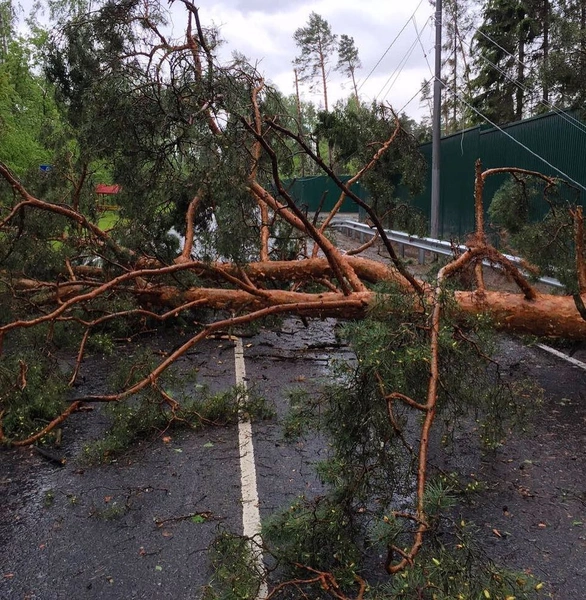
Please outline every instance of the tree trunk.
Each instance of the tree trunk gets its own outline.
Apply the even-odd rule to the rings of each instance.
[[[301,104],[299,90],[299,85],[298,72],[296,68],[294,69],[295,81],[296,104],[298,123],[298,132],[300,137],[304,138],[304,134],[302,117]],[[301,173],[302,177],[305,177],[305,164],[306,158],[305,154],[301,154]]]
[[[355,98],[357,103],[358,105],[359,103],[359,98],[357,86],[355,76],[355,69],[351,66],[350,71]]]
[[[132,291],[145,303],[172,308],[196,301],[209,308],[236,312],[257,310],[271,306],[284,306],[282,311],[305,316],[334,317],[352,319],[362,318],[377,301],[377,293],[370,291],[354,292],[346,296],[331,291],[317,294],[284,290],[262,290],[262,294],[251,294],[242,290],[214,288],[194,288],[182,291],[170,286],[153,286]],[[465,314],[472,315],[486,314],[490,316],[496,328],[514,333],[579,340],[586,340],[586,321],[581,316],[572,297],[538,294],[530,301],[522,294],[486,290],[482,293],[465,291],[455,291],[456,304]],[[326,259],[317,258],[300,261],[285,261],[250,264],[245,270],[251,281],[264,282],[317,280],[333,275]],[[372,283],[395,282],[407,293],[413,296],[414,310],[418,310],[417,297],[406,280],[394,269],[376,261],[348,256],[348,263],[362,280]],[[222,269],[227,274],[237,273],[237,267],[226,266]],[[432,290],[428,287],[425,294],[432,299]],[[586,293],[582,297],[586,301]]]
[[[327,85],[327,78],[325,60],[325,56],[320,46],[320,66],[322,79],[324,102],[324,108],[327,113],[329,110],[328,102]],[[333,154],[331,145],[328,141],[328,164],[332,169],[333,165]]]
[[[332,292],[316,294],[278,290],[272,290],[261,296],[255,296],[241,290],[213,288],[194,288],[182,291],[170,285],[134,290],[143,302],[171,308],[198,301],[200,306],[237,313],[243,310],[258,310],[269,307],[282,307],[282,312],[301,316],[332,317],[347,319],[361,319],[375,306],[378,296],[374,291],[354,292],[347,296]],[[539,294],[534,300],[528,300],[521,294],[493,291],[487,291],[483,294],[459,291],[454,293],[457,306],[467,315],[488,315],[497,329],[512,333],[586,341],[586,322],[579,313],[572,297]],[[418,309],[414,296],[414,310]]]
[[[523,115],[525,68],[524,64],[525,58],[525,36],[521,26],[519,33],[519,55],[517,65],[517,87],[515,95],[516,99],[515,104],[515,120],[518,121],[522,119]]]
[[[580,50],[579,69],[579,73],[582,91],[585,87],[584,78],[586,75],[586,0],[580,0],[580,41],[579,46]],[[581,96],[583,100],[586,95],[583,92]]]
[[[549,63],[549,36],[550,28],[551,8],[549,0],[543,0],[543,14],[542,18],[543,26],[542,62],[544,74],[542,79],[543,85],[542,101],[547,107],[549,104],[549,71],[548,67]]]
[[[327,113],[329,110],[328,102],[327,85],[327,76],[325,68],[325,57],[323,52],[320,48],[320,53],[319,57],[320,63],[320,68],[321,72],[323,89],[324,103],[324,108]]]

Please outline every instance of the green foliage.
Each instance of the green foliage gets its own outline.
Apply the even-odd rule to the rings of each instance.
[[[285,578],[307,575],[306,571],[297,565],[313,568],[333,573],[338,581],[346,586],[351,585],[360,568],[361,549],[360,542],[353,525],[351,516],[336,498],[328,496],[321,496],[311,500],[299,498],[288,508],[270,517],[263,525],[263,538],[269,542],[269,547],[285,570]]]
[[[298,134],[306,141],[310,140],[317,121],[317,109],[313,103],[302,100],[293,95],[280,97],[274,106],[267,106],[271,113],[274,113],[279,124]],[[279,165],[279,173],[281,177],[302,177],[321,174],[319,167],[312,161],[308,160],[306,155],[298,151],[296,144],[290,140],[281,140],[281,151]]]
[[[478,532],[471,524],[462,521],[448,525],[446,521],[441,527],[442,536],[432,536],[411,567],[381,583],[368,585],[364,598],[370,600],[417,600],[423,598],[427,600],[530,599],[541,597],[539,590],[543,587],[530,574],[514,572],[498,566],[486,557],[477,540]],[[300,500],[280,515],[270,518],[262,531],[271,541],[271,550],[282,565],[296,565],[279,574],[282,581],[295,580],[297,589],[315,599],[332,597],[319,583],[303,584],[309,572],[305,567],[331,572],[343,593],[351,594],[362,573],[362,561],[365,556],[355,538],[348,538],[348,528],[338,526],[344,518],[338,505],[331,505],[327,497],[321,497],[313,503]],[[404,535],[403,525],[392,515],[370,525],[370,539],[376,553],[386,554],[388,543],[397,544]],[[446,511],[454,502],[442,487],[431,483],[428,501],[433,504],[432,511]]]
[[[258,256],[258,237],[251,234],[257,231],[256,222],[248,216],[256,214],[256,204],[251,196],[242,185],[229,188],[216,189],[213,196],[220,199],[215,214],[218,224],[217,228],[209,232],[210,242],[207,253],[211,253],[213,248],[216,254],[211,255],[213,259],[224,258],[239,264],[243,264]]]
[[[16,11],[12,4],[11,0],[0,0],[0,62],[6,61],[6,53],[8,41],[14,37],[17,23],[16,20]]]
[[[468,54],[467,42],[475,30],[476,26],[475,3],[468,0],[447,0],[442,5],[442,82],[446,92],[443,97],[442,110],[444,117],[443,131],[447,134],[451,134],[466,128],[470,125],[470,111],[462,100],[467,101],[473,96],[470,83],[471,63]],[[427,89],[424,95],[426,100],[431,101],[430,85],[426,85]]]
[[[422,211],[407,203],[402,203],[398,202],[394,204],[392,211],[386,217],[385,224],[394,229],[405,232],[411,235],[416,235],[424,237],[428,234],[428,220],[426,216]]]
[[[574,223],[571,212],[576,203],[575,193],[560,180],[552,187],[532,177],[519,177],[515,179],[511,177],[496,192],[489,208],[489,216],[496,225],[502,227],[501,236],[503,243],[531,264],[539,267],[539,275],[556,277],[572,294],[578,290],[576,267]]]
[[[133,2],[102,3],[86,15],[87,3],[52,2],[52,8],[68,18],[47,38],[41,31],[33,40],[17,39],[0,49],[0,156],[23,180],[31,191],[51,203],[73,206],[94,222],[101,220],[93,187],[99,180],[120,183],[120,218],[103,226],[113,226],[111,243],[103,242],[61,216],[22,209],[0,238],[0,265],[2,272],[2,320],[43,314],[55,287],[29,293],[15,285],[23,277],[64,282],[64,265],[100,264],[109,278],[133,268],[145,257],[170,265],[180,250],[173,229],[184,235],[186,208],[197,198],[195,257],[244,264],[258,255],[258,209],[247,188],[254,165],[263,186],[272,182],[275,174],[306,173],[294,143],[263,124],[262,140],[274,147],[276,165],[265,152],[258,166],[253,163],[255,141],[247,127],[253,113],[249,92],[260,84],[259,74],[237,54],[229,68],[218,65],[215,58],[219,42],[216,30],[198,31],[204,69],[189,47],[167,51],[150,25],[166,26],[163,6]],[[340,365],[333,384],[317,397],[295,393],[287,434],[306,433],[310,425],[328,440],[329,456],[317,468],[328,493],[315,499],[300,499],[264,525],[277,559],[331,571],[346,590],[354,586],[367,558],[392,546],[407,547],[414,521],[397,516],[396,510],[414,513],[414,435],[422,414],[398,399],[390,406],[384,396],[395,391],[424,404],[429,378],[429,306],[393,289],[382,289],[381,300],[364,323],[351,323],[343,330],[356,352],[356,363]],[[441,324],[438,420],[444,420],[446,435],[471,418],[486,446],[497,446],[507,429],[506,415],[518,413],[529,390],[503,385],[498,368],[487,359],[485,322],[470,319],[466,332],[454,326],[455,305],[447,289],[443,295],[445,318]],[[168,374],[131,399],[104,405],[110,425],[104,438],[85,450],[89,460],[109,460],[137,441],[177,426],[227,425],[245,413],[262,419],[272,415],[264,400],[240,387],[214,394],[178,373]],[[473,560],[462,537],[440,517],[451,504],[450,488],[429,477],[424,502],[432,534],[448,533],[454,543],[442,545],[439,534],[407,573],[394,578],[387,589],[371,589],[371,598],[443,598],[520,594],[507,577]],[[293,106],[266,86],[258,96],[260,109],[322,151],[332,151],[335,170],[356,173],[395,129],[395,115],[381,105],[362,106],[356,98],[316,117],[313,106]],[[63,410],[68,389],[48,346],[39,342],[30,355],[12,341],[11,352],[0,361],[0,396],[3,431],[8,441],[32,435]],[[422,218],[397,201],[399,186],[406,186],[413,194],[421,190],[424,165],[405,119],[405,129],[364,178],[373,209],[390,226],[421,232]],[[542,229],[521,224],[531,209],[526,200],[533,193],[528,185],[513,204],[505,202],[512,190],[503,190],[493,209],[522,244],[535,253],[547,238],[544,266],[564,281],[567,257],[571,255],[570,222],[553,206]],[[258,574],[251,567],[251,542],[221,534],[213,549],[218,572],[206,598],[254,598],[258,590]],[[523,75],[510,58],[491,48],[487,56],[504,69],[498,74],[480,69],[476,83],[482,90],[477,103],[499,122],[523,114],[522,94],[512,93],[509,75]],[[327,64],[337,44],[328,23],[312,12],[307,27],[295,31],[301,79],[322,85],[326,110]],[[536,37],[535,22],[525,7],[510,0],[491,0],[486,8],[484,32],[503,34],[498,39],[513,56]],[[133,334],[148,321],[108,322],[93,329],[87,352],[113,355],[117,336]],[[91,301],[67,315],[79,321],[138,306],[125,293]],[[156,362],[151,354],[138,354],[123,362],[112,383],[120,391],[148,376]],[[273,257],[294,258],[303,243],[287,226],[273,228]],[[83,326],[73,321],[38,330],[59,348],[81,339]],[[351,37],[340,37],[338,68],[353,77],[360,60]],[[158,280],[180,290],[200,282],[194,275],[181,273]],[[0,203],[4,215],[15,200],[12,187],[1,184]],[[113,505],[95,516],[115,519],[125,508]],[[2,14],[2,41],[13,37],[14,29]],[[43,78],[28,56],[45,55]],[[40,161],[53,165],[53,172],[41,178],[36,170]],[[576,82],[558,81],[559,87],[576,87]],[[579,89],[569,95],[579,100]]]
[[[385,554],[391,546],[409,547],[414,522],[396,514],[411,513],[415,496],[416,454],[415,442],[421,413],[397,399],[389,405],[382,396],[397,391],[421,404],[425,404],[429,377],[429,308],[424,303],[417,312],[413,310],[413,299],[387,286],[366,321],[347,324],[341,332],[356,352],[356,363],[340,364],[332,383],[318,397],[298,391],[291,392],[291,411],[284,428],[287,436],[318,431],[328,440],[329,456],[316,467],[319,476],[328,492],[311,500],[303,497],[265,523],[263,537],[281,565],[301,565],[333,573],[340,584],[350,590],[365,567],[366,556]],[[512,420],[522,420],[530,388],[511,384],[501,377],[500,369],[489,358],[494,343],[483,318],[468,320],[465,331],[454,327],[455,305],[447,289],[444,294],[444,319],[441,325],[437,419],[444,424],[444,441],[457,429],[477,426],[481,443],[490,448],[501,441]],[[465,547],[460,540],[443,547],[439,540],[457,535],[444,517],[453,510],[456,481],[428,474],[424,503],[429,529],[426,549],[406,575],[396,576],[388,587],[371,589],[371,598],[417,598],[424,590],[439,589],[449,599],[456,589],[471,599],[478,590],[496,595],[516,589],[509,576],[480,560],[474,563],[467,552],[453,550]],[[284,577],[301,577],[301,571],[292,569]]]
[[[26,350],[22,349],[17,351],[3,354],[0,358],[0,414],[2,414],[2,428],[7,441],[23,439],[37,433],[67,407],[67,381],[56,360],[48,350],[31,346]],[[46,437],[53,437],[54,432]],[[21,342],[27,343],[21,338]]]
[[[19,218],[21,226],[0,237],[0,259],[4,268],[12,271],[41,279],[50,278],[58,271],[66,258],[73,256],[71,249],[57,241],[69,225],[65,219],[56,215],[38,215],[23,209]],[[26,226],[27,235],[21,235]]]
[[[136,60],[136,56],[150,51],[149,45],[158,43],[157,37],[144,26],[140,5],[128,3],[102,6],[89,18],[78,16],[71,19],[58,34],[52,35],[47,48],[46,74],[55,85],[73,143],[70,153],[77,171],[85,166],[94,171],[99,164],[104,175],[123,187],[117,198],[121,219],[111,234],[123,246],[144,255],[153,256],[163,262],[171,262],[178,254],[177,237],[168,233],[173,228],[182,236],[185,232],[185,211],[195,197],[198,201],[195,220],[198,241],[193,254],[203,260],[232,260],[240,264],[256,258],[258,251],[257,207],[246,187],[250,173],[253,138],[242,124],[251,114],[250,91],[260,77],[242,56],[236,55],[230,69],[224,69],[211,62],[206,77],[201,77],[199,61],[194,61],[190,49],[177,50],[165,60],[165,68],[161,69],[157,58],[151,62]],[[260,108],[290,126],[291,118],[280,94],[266,86],[258,97]],[[292,174],[295,161],[290,143],[270,132],[264,138],[273,146],[282,175]],[[273,166],[264,154],[259,169],[259,181],[271,181]],[[216,30],[204,30],[205,41],[212,53],[219,42]],[[219,114],[220,129],[211,131],[207,112],[201,106],[210,106],[211,114]],[[149,9],[149,22],[164,23],[163,11],[153,6]],[[120,257],[107,253],[105,258],[119,262]]]
[[[105,507],[98,508],[93,505],[90,514],[93,517],[105,521],[113,521],[118,519],[125,515],[128,511],[129,507],[114,500],[112,503],[108,503]]]
[[[341,71],[353,77],[355,70],[361,66],[358,50],[355,45],[354,38],[342,33],[340,37],[338,48],[338,61],[336,69]]]
[[[586,24],[584,20],[584,5],[582,0],[568,0],[560,3],[547,3],[551,14],[550,50],[547,61],[543,61],[542,74],[544,85],[548,92],[550,101],[555,105],[575,108],[584,116],[586,97],[586,58],[583,51],[586,32]]]
[[[55,501],[55,491],[51,489],[45,492],[43,499],[43,507],[48,508],[52,507]]]
[[[511,177],[504,182],[494,195],[488,211],[489,216],[496,224],[501,226],[508,230],[511,234],[517,234],[529,221],[531,202],[539,192],[534,182],[529,182],[529,188]]]
[[[278,223],[273,229],[272,242],[270,250],[271,258],[275,260],[295,260],[301,255],[307,241],[306,237],[299,233],[297,229],[286,223]]]
[[[46,88],[46,82],[35,71],[33,62],[36,52],[34,41],[18,36],[11,36],[10,41],[0,47],[0,159],[20,176],[26,176],[30,179],[40,177],[39,165],[50,161],[50,154],[44,147],[42,141],[42,129],[56,114],[55,104]],[[0,203],[5,199],[0,189]],[[0,27],[4,18],[0,15]],[[5,7],[0,6],[0,11],[5,11]],[[2,57],[4,48],[8,52]]]
[[[266,399],[258,394],[253,390],[245,390],[240,384],[228,389],[228,390],[214,394],[206,393],[200,404],[194,404],[193,406],[201,415],[204,421],[208,421],[218,425],[226,425],[237,421],[239,414],[246,414],[249,418],[264,419],[271,419],[274,415],[274,411],[267,403]]]
[[[212,394],[206,387],[197,383],[194,376],[189,376],[176,370],[171,372],[167,371],[158,381],[159,389],[151,387],[125,400],[108,403],[104,410],[110,422],[104,437],[84,447],[84,456],[87,463],[109,462],[117,457],[139,440],[146,439],[171,428],[199,428],[205,426],[223,426],[237,422],[240,414],[246,414],[257,419],[267,419],[273,416],[273,411],[264,398],[254,392],[245,390],[242,386],[235,386],[224,391]],[[122,361],[112,377],[112,384],[115,389],[123,390],[143,379],[155,367],[155,356],[150,350],[143,350]],[[159,390],[161,389],[178,404],[174,407],[164,400]]]
[[[319,426],[319,420],[315,418],[316,412],[319,408],[320,400],[306,390],[301,388],[295,388],[288,391],[288,401],[289,409],[283,421],[282,426],[284,438],[289,441],[303,437],[303,434],[309,429],[315,428]]]
[[[467,89],[469,101],[476,110],[496,124],[503,124],[558,107],[574,108],[583,113],[586,96],[585,80],[586,62],[583,51],[585,30],[583,15],[584,7],[582,0],[572,0],[561,2],[522,2],[518,0],[490,0],[482,6],[482,23],[474,37],[471,49],[474,76]],[[476,122],[484,122],[481,115],[470,113],[471,119]]]
[[[475,538],[476,531],[468,524],[462,522],[454,527],[452,536],[448,543],[436,539],[433,544],[425,548],[413,567],[395,576],[388,583],[381,585],[370,597],[374,600],[417,600],[421,598],[433,600],[468,600],[513,599],[518,600],[538,598],[535,587],[537,583],[534,578],[524,573],[516,573],[499,567],[487,559]]]
[[[332,112],[319,112],[316,130],[316,137],[326,140],[333,153],[333,161],[337,172],[353,174],[372,159],[377,149],[391,136],[396,126],[396,120],[390,109],[375,103],[369,106],[350,100],[346,104],[338,103]],[[399,185],[413,195],[421,192],[425,170],[425,163],[419,152],[415,138],[406,129],[401,128],[392,146],[361,179],[369,194],[368,202],[379,217],[384,218],[386,226],[393,227],[408,223],[412,213],[407,206],[400,204],[397,199]],[[402,125],[408,127],[409,123],[402,118]]]
[[[220,531],[210,548],[210,558],[214,572],[213,580],[204,588],[202,600],[252,600],[257,599],[263,574],[258,571],[257,561],[253,553],[259,551],[254,542],[241,536],[236,536],[226,531]]]
[[[522,118],[527,112],[527,105],[531,98],[525,97],[526,78],[531,75],[526,70],[526,63],[531,61],[531,44],[538,39],[540,23],[536,14],[536,6],[516,0],[491,0],[483,7],[483,22],[474,39],[476,77],[472,83],[473,96],[470,103],[492,122],[498,124],[505,124]],[[473,116],[474,121],[483,120],[478,116]]]
[[[355,75],[356,70],[362,66],[359,56],[359,53],[354,41],[354,38],[342,33],[340,37],[338,45],[338,61],[335,69],[350,77],[353,87],[355,99],[358,101],[358,92],[356,84]]]

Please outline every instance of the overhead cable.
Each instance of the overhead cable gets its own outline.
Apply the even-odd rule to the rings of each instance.
[[[379,96],[384,100],[388,95],[393,87],[406,64],[413,52],[417,44],[417,40],[415,39],[393,72],[386,81],[380,91]],[[383,96],[384,90],[389,84],[389,88]]]
[[[429,81],[425,81],[419,89],[402,107],[402,108],[396,113],[400,115],[404,110],[418,95],[422,93],[427,85],[428,85]]]
[[[456,93],[454,93],[458,100],[464,104],[489,124],[528,152],[543,163],[555,171],[565,179],[577,187],[586,192],[586,186],[575,180],[536,152],[521,142],[498,125],[464,99],[463,97]]]
[[[567,112],[559,108],[548,100],[540,99],[536,103],[545,106],[582,132],[586,134],[586,125]],[[538,95],[538,90],[532,89],[519,80],[512,77],[499,67],[483,55],[480,55],[482,59],[495,69],[502,75],[516,86],[530,94],[532,98]],[[522,66],[532,72],[535,68],[523,62],[516,56],[509,52],[488,35],[478,28],[474,28],[474,32],[481,35],[491,43]],[[472,46],[469,42],[465,42],[468,47],[472,50]]]
[[[418,28],[415,17],[413,15],[412,20],[413,24],[416,34],[418,40],[425,59],[431,74],[433,71],[428,59],[428,54],[425,49],[422,42],[421,37],[421,33]],[[431,14],[423,26],[422,31],[431,21],[435,19]]]
[[[360,84],[357,91],[360,91],[366,82],[377,68],[407,27],[409,23],[420,7],[423,3],[424,0],[420,0],[412,15],[409,18],[398,33],[371,70],[366,77]]]

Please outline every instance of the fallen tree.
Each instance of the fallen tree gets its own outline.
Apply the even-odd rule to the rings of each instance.
[[[414,505],[411,511],[393,514],[413,527],[411,544],[389,543],[388,572],[396,573],[412,565],[432,525],[426,504],[429,442],[442,386],[450,385],[442,376],[442,335],[450,328],[458,344],[476,346],[463,332],[479,317],[496,329],[531,335],[586,340],[586,270],[582,213],[579,205],[550,203],[552,241],[541,244],[566,258],[564,265],[554,264],[554,273],[567,285],[568,295],[538,293],[525,271],[538,272],[531,255],[522,272],[492,245],[485,231],[483,185],[488,176],[507,173],[525,190],[527,180],[540,182],[546,201],[562,184],[556,179],[517,168],[477,170],[475,193],[476,229],[467,241],[467,248],[440,268],[434,280],[422,281],[411,274],[385,233],[384,223],[395,207],[385,192],[368,203],[355,194],[352,186],[360,180],[378,191],[398,154],[408,154],[416,164],[416,144],[389,107],[377,107],[376,135],[360,149],[363,165],[346,184],[320,158],[318,145],[299,134],[295,120],[280,111],[279,99],[254,69],[238,58],[229,66],[216,64],[214,32],[204,30],[194,4],[182,0],[188,20],[184,39],[175,43],[164,36],[154,15],[136,6],[108,4],[92,18],[68,23],[50,51],[48,69],[61,100],[65,120],[75,126],[75,152],[55,168],[55,178],[41,185],[24,183],[0,162],[3,183],[0,210],[0,238],[3,315],[0,333],[5,355],[18,357],[12,369],[2,367],[3,394],[0,412],[0,443],[24,447],[44,440],[73,413],[92,403],[119,402],[149,388],[173,415],[179,406],[158,383],[163,373],[203,338],[274,315],[361,320],[382,307],[391,315],[400,299],[402,316],[411,311],[414,325],[425,337],[426,391],[417,398],[410,389],[391,389],[383,374],[374,369],[380,403],[388,409],[389,427],[402,435],[393,413],[397,404],[423,415],[416,456]],[[191,336],[141,378],[110,394],[76,397],[31,431],[20,430],[12,417],[11,397],[28,387],[35,356],[18,356],[19,335],[38,330],[44,342],[35,342],[38,352],[46,355],[59,326],[76,330],[76,365],[66,379],[73,388],[91,339],[125,323],[130,332],[148,321],[150,327],[180,318],[190,323]],[[304,213],[289,193],[282,177],[300,152],[334,180],[340,191],[339,201],[326,219]],[[389,258],[386,264],[339,251],[329,233],[332,219],[346,197],[366,212]],[[111,174],[122,186],[118,219],[111,229],[101,226],[89,183],[92,169],[105,160],[111,164]],[[502,271],[518,288],[518,294],[487,289],[484,280],[485,261]],[[85,52],[94,54],[89,62],[70,52],[82,39],[91,41]],[[473,286],[457,290],[461,274],[473,273]],[[83,85],[70,75],[84,63]],[[214,320],[199,318],[205,308],[216,311]],[[184,235],[182,245],[170,231],[174,227]],[[115,23],[120,27],[105,34],[104,27]],[[151,41],[146,47],[136,27]],[[112,114],[119,120],[112,132]]]

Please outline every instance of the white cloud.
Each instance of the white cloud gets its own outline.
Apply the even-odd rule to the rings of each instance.
[[[199,6],[202,23],[219,27],[221,36],[226,42],[224,49],[227,58],[234,49],[258,65],[260,71],[286,95],[294,92],[294,79],[292,63],[298,52],[292,37],[296,29],[305,26],[311,12],[316,12],[329,22],[333,32],[339,35],[344,33],[354,38],[363,66],[357,74],[361,95],[365,101],[375,99],[388,102],[396,109],[400,109],[415,95],[414,99],[404,110],[416,119],[427,115],[427,108],[420,106],[418,91],[424,79],[430,77],[430,70],[423,52],[431,56],[429,60],[433,63],[433,31],[429,20],[433,11],[427,1],[411,0],[384,2],[377,0],[322,0],[315,2],[285,2],[281,0],[225,0]],[[350,84],[332,69],[328,92],[333,101],[350,96]],[[174,26],[179,29],[184,18],[180,12],[181,3],[174,3],[173,14]],[[405,25],[404,30],[367,80],[367,76]],[[310,94],[306,88],[301,89],[303,97],[319,104],[322,97]],[[421,38],[421,43],[417,41],[416,27],[410,19],[419,4],[415,19]],[[401,67],[411,47],[411,55]]]
[[[256,64],[267,80],[275,85],[285,94],[294,93],[294,79],[292,63],[298,52],[292,37],[296,29],[305,26],[312,10],[328,21],[334,34],[346,34],[354,38],[363,67],[356,73],[362,99],[368,101],[375,99],[388,102],[399,111],[411,98],[415,97],[404,111],[416,119],[428,115],[428,108],[420,106],[418,91],[424,79],[430,78],[430,70],[424,54],[429,54],[429,62],[433,64],[433,27],[430,20],[433,10],[427,0],[386,0],[325,0],[292,2],[288,0],[219,0],[198,5],[203,26],[214,26],[219,28],[221,36],[226,42],[223,48],[223,59],[229,60],[233,51],[239,52]],[[332,103],[351,94],[350,84],[331,68],[328,92]],[[183,3],[176,0],[169,5],[165,2],[163,6],[168,7],[173,26],[174,37],[182,37],[187,18]],[[301,92],[304,99],[320,104],[321,98],[302,87]],[[21,0],[25,14],[31,10],[33,0]],[[414,23],[409,20],[416,10],[415,20],[422,42],[418,42]],[[383,54],[398,35],[396,40],[383,59]],[[332,68],[337,59],[332,57]],[[380,64],[369,74],[380,59]],[[403,65],[411,47],[411,53]]]

